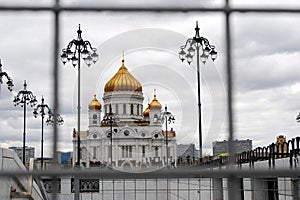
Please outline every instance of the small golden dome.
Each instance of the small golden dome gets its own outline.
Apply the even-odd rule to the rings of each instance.
[[[118,71],[106,84],[104,90],[105,92],[120,91],[129,91],[142,92],[142,86],[138,80],[132,75],[131,75],[127,69],[124,64],[124,58],[122,61],[122,65],[120,69]]]
[[[145,117],[149,117],[150,108],[150,104],[148,104],[147,108],[144,110],[143,115]]]
[[[156,90],[154,90],[154,98],[150,104],[148,105],[150,105],[150,109],[156,109],[160,110],[162,107],[162,106],[158,100],[156,98]]]
[[[171,130],[166,132],[167,131],[163,131],[162,129],[162,133],[165,138],[167,134],[168,137],[176,137],[176,133],[173,129],[172,127]]]
[[[95,94],[93,99],[88,106],[89,110],[101,110],[102,106],[100,102],[96,99],[96,95]]]

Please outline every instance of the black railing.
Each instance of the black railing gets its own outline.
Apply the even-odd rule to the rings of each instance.
[[[250,167],[254,166],[254,162],[260,161],[264,161],[268,160],[269,166],[275,166],[275,159],[288,158],[289,158],[290,167],[292,167],[298,163],[298,159],[297,157],[300,151],[299,149],[300,143],[300,137],[295,137],[297,138],[292,138],[292,139],[285,142],[276,143],[273,143],[267,146],[262,147],[258,147],[250,151],[246,151],[235,155],[236,161],[236,163],[242,165],[240,164],[249,163]]]
[[[100,189],[99,191],[99,179],[80,179],[80,193],[88,193],[95,192],[99,193]],[[75,191],[75,182],[74,178],[71,178],[71,192],[74,193]]]
[[[289,163],[291,167],[298,165],[298,156],[300,152],[300,137],[296,137],[284,142],[277,143],[273,143],[267,146],[259,147],[249,151],[245,151],[241,153],[235,154],[235,162],[241,166],[242,164],[249,163],[249,167],[254,167],[254,162],[264,161],[268,161],[269,167],[275,167],[275,160],[283,158],[289,158]],[[177,166],[194,165],[202,166],[207,167],[215,167],[225,165],[229,163],[229,156],[221,156],[216,155],[212,156],[206,156],[200,159],[193,162],[188,162],[188,159],[178,159]]]

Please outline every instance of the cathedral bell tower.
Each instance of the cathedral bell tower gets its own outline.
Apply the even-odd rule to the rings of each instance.
[[[88,106],[89,124],[90,128],[92,126],[100,126],[101,118],[101,110],[102,106],[100,102],[97,99],[95,94],[93,99]]]
[[[153,99],[149,105],[149,113],[150,125],[157,125],[161,126],[161,122],[160,118],[162,105],[160,103],[157,99],[156,96],[156,90],[154,90],[154,97]]]

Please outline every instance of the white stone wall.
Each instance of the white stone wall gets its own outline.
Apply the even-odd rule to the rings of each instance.
[[[22,188],[25,188],[26,191],[28,191],[28,181],[29,177],[24,176],[20,177],[15,177],[17,178],[9,177],[0,177],[0,199],[6,200],[11,199],[10,196],[11,187],[15,188],[17,193],[18,192],[23,192]],[[11,172],[15,171],[18,172],[23,171],[27,171],[27,170],[15,152],[12,150],[1,148],[0,149],[0,171],[7,171]],[[32,191],[31,195],[34,200],[41,200],[43,199],[40,191],[35,182],[33,182],[31,190]],[[17,198],[21,200],[24,198]]]

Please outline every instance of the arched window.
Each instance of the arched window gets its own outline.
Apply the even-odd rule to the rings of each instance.
[[[125,154],[125,146],[122,146],[122,158],[124,158]]]
[[[93,124],[97,124],[97,115],[95,113],[93,116]]]
[[[126,104],[123,104],[123,114],[126,114]]]
[[[129,146],[129,156],[131,159],[132,155],[132,146]]]
[[[125,157],[128,158],[129,146],[125,146],[125,150],[126,148],[125,153]]]
[[[130,112],[132,116],[134,113],[133,109],[134,111],[134,105],[132,103],[130,108],[131,112]]]
[[[155,150],[155,157],[158,157],[158,149],[159,149],[156,145]]]
[[[145,145],[143,145],[142,148],[142,157],[145,157]]]
[[[115,105],[116,113],[117,115],[119,112],[119,108],[118,104]]]
[[[96,147],[93,147],[93,159],[96,159]]]
[[[159,115],[155,114],[153,120],[155,123],[158,121],[158,116]]]

